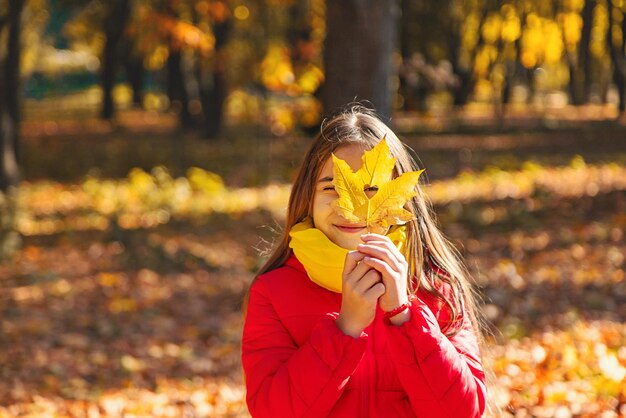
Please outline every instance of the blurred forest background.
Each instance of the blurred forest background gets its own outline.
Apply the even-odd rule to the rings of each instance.
[[[247,417],[240,359],[243,296],[283,220],[293,172],[324,115],[353,100],[368,100],[416,152],[429,175],[427,188],[444,231],[460,249],[484,297],[483,311],[491,325],[484,361],[496,374],[491,396],[504,417],[626,417],[626,65],[626,2],[622,0],[220,0],[0,0],[0,355],[0,417]]]

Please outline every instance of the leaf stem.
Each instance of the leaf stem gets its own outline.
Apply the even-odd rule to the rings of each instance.
[[[370,213],[371,201],[368,197],[367,212],[367,217],[366,222],[368,234],[371,233],[370,228],[370,221],[371,215]]]

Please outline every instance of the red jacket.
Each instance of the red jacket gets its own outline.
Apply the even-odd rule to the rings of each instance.
[[[252,286],[243,333],[242,359],[246,380],[248,409],[253,417],[285,418],[292,417],[447,417],[454,418],[479,417],[485,409],[486,390],[476,337],[468,319],[457,334],[450,338],[442,334],[440,326],[445,315],[427,294],[423,294],[412,302],[410,320],[399,327],[384,322],[379,308],[373,323],[357,338],[346,336],[334,323],[341,306],[341,295],[327,290],[310,281],[298,260],[292,256],[283,267],[262,275]]]

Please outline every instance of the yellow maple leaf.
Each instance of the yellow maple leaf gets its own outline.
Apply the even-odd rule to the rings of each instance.
[[[339,196],[333,205],[340,215],[349,221],[355,223],[364,222],[368,228],[380,228],[387,230],[391,225],[402,224],[415,218],[403,205],[416,194],[415,188],[418,183],[420,175],[424,170],[404,173],[396,179],[392,179],[393,170],[396,160],[392,156],[384,137],[375,147],[363,154],[362,159],[362,165],[355,173],[346,162],[333,155],[333,184]],[[366,190],[378,190],[371,198],[367,195]]]
[[[356,173],[356,177],[360,185],[366,189],[372,187],[379,187],[388,182],[392,179],[393,168],[395,167],[396,158],[391,157],[389,148],[385,136],[379,143],[369,151],[364,153],[362,157],[362,165]]]
[[[352,222],[360,222],[364,215],[367,215],[367,207],[369,200],[365,192],[364,188],[357,179],[356,175],[345,161],[337,157],[333,153],[333,184],[339,197],[334,203],[334,207],[342,217]]]

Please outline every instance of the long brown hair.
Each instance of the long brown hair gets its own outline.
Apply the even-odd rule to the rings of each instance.
[[[388,126],[381,121],[372,111],[359,105],[354,105],[323,122],[319,133],[311,145],[303,160],[293,186],[290,196],[285,228],[276,246],[266,263],[261,267],[254,280],[263,274],[282,266],[292,254],[289,245],[289,232],[294,225],[312,216],[312,207],[317,179],[324,164],[334,151],[343,146],[356,144],[366,149],[370,149],[385,137],[392,154],[397,159],[393,175],[397,176],[405,172],[418,170],[418,166],[405,146]],[[406,208],[414,214],[416,219],[407,223],[407,244],[404,253],[409,265],[408,290],[410,294],[415,294],[420,287],[436,298],[450,310],[450,321],[444,329],[446,335],[454,335],[459,329],[467,315],[477,329],[483,328],[477,323],[476,299],[469,281],[469,276],[457,252],[451,244],[443,235],[436,223],[431,204],[421,187],[416,187],[417,195],[407,203]]]

